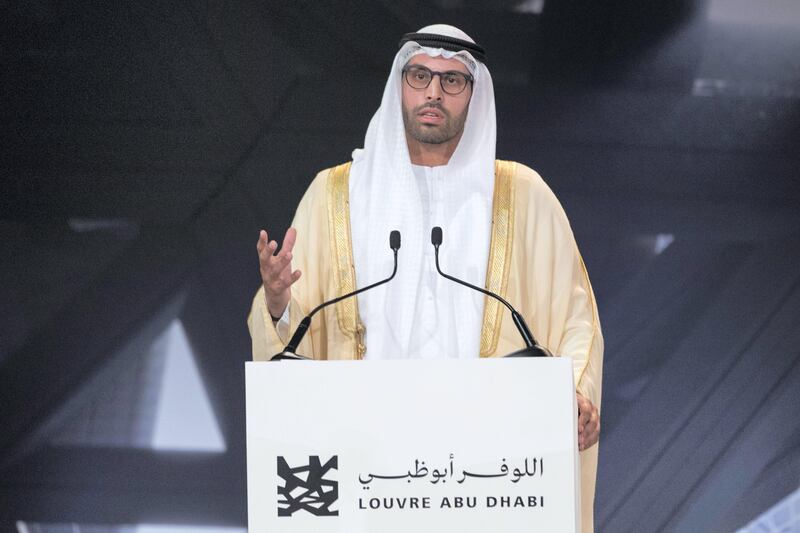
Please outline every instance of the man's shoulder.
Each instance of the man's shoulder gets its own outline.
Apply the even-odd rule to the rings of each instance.
[[[560,203],[551,189],[539,173],[530,167],[522,163],[510,161],[513,165],[514,171],[513,177],[514,181],[514,187],[518,201],[522,201],[528,205],[532,203],[540,210],[547,207],[561,209]]]
[[[513,178],[516,186],[521,186],[525,188],[542,189],[542,191],[550,191],[549,187],[539,173],[525,164],[514,161],[497,160],[496,163],[510,163],[514,170]]]
[[[319,177],[330,173],[337,170],[341,170],[343,171],[347,170],[350,165],[352,165],[352,161],[347,161],[342,163],[323,169],[318,172],[316,176]]]
[[[326,168],[317,172],[308,187],[306,192],[306,196],[323,196],[326,192],[328,183],[330,178],[337,170],[342,172],[341,176],[347,176],[348,167],[352,162],[346,162],[341,164]],[[346,180],[342,180],[342,183],[346,183]]]
[[[321,170],[317,172],[312,182],[322,181],[326,181],[331,173],[337,171],[337,170],[347,172],[345,171],[349,171],[349,167],[352,163],[352,161],[348,161],[343,163],[332,166]]]
[[[513,166],[515,179],[523,179],[528,180],[541,179],[540,175],[533,169],[523,163],[516,161],[496,159],[496,164],[503,164],[505,163]]]

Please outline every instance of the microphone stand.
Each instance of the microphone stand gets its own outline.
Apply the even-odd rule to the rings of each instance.
[[[494,298],[499,301],[509,309],[514,323],[525,343],[526,348],[508,354],[504,357],[552,357],[551,353],[537,342],[522,316],[502,297],[488,290],[476,286],[456,278],[443,272],[440,267],[439,260],[439,247],[443,240],[441,227],[436,226],[432,229],[431,236],[431,241],[435,249],[435,262],[438,273],[447,279],[475,290]]]
[[[283,351],[270,358],[271,361],[286,359],[309,359],[306,357],[296,354],[296,350],[310,326],[311,319],[317,312],[326,307],[391,281],[395,277],[398,266],[398,251],[401,246],[401,236],[399,231],[393,230],[390,234],[390,247],[393,251],[394,259],[393,271],[389,277],[385,279],[352,292],[322,303],[316,307],[306,316],[301,321],[289,342],[286,346]]]

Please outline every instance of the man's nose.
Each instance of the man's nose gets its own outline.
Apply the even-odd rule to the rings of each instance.
[[[440,101],[442,98],[441,77],[437,74],[434,74],[431,79],[430,83],[426,90],[426,94],[425,95],[427,100],[431,100]]]

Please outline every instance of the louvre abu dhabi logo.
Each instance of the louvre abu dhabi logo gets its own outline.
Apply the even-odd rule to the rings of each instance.
[[[282,479],[278,487],[278,517],[288,517],[301,510],[316,516],[338,516],[338,510],[332,510],[338,499],[338,481],[331,479],[332,473],[338,469],[338,456],[333,456],[323,464],[318,456],[310,456],[307,464],[291,467],[283,456],[277,456],[277,474]]]

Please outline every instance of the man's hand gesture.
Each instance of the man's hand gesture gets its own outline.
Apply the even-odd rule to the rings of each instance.
[[[600,431],[600,421],[597,407],[589,400],[576,392],[578,409],[578,440],[579,450],[583,451],[589,448],[598,442]]]
[[[291,285],[299,279],[302,273],[298,270],[292,272],[291,267],[292,252],[296,239],[297,231],[293,228],[289,228],[286,233],[279,253],[275,255],[278,245],[276,241],[269,241],[267,231],[261,230],[257,244],[262,282],[264,287],[268,310],[272,317],[281,317],[291,299]]]

